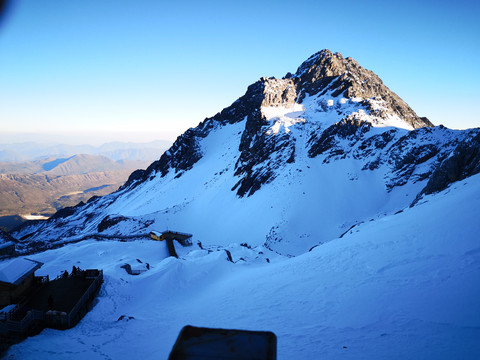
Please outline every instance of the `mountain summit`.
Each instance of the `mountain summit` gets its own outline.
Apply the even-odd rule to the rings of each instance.
[[[178,137],[172,147],[146,169],[135,171],[117,192],[59,212],[48,222],[23,227],[14,233],[14,237],[24,239],[25,248],[29,247],[29,239],[54,242],[61,237],[65,241],[74,241],[99,232],[113,237],[146,232],[155,229],[173,228],[194,234],[195,238],[206,244],[226,245],[234,242],[261,245],[284,255],[297,255],[316,245],[335,239],[359,224],[398,212],[421,200],[424,195],[444,189],[450,183],[479,172],[480,129],[453,131],[442,126],[434,127],[428,119],[420,117],[372,72],[363,68],[354,60],[323,49],[305,61],[293,75],[289,73],[281,79],[263,77],[248,87],[246,93],[231,105]]]
[[[363,68],[354,60],[328,50],[323,50],[313,55],[300,66],[294,75],[289,73],[282,79],[264,77],[248,87],[246,94],[213,117],[205,119],[197,128],[191,129],[179,138],[170,150],[144,172],[134,173],[127,185],[141,178],[145,179],[153,172],[160,171],[163,177],[171,167],[177,171],[187,170],[202,156],[196,146],[196,139],[205,137],[213,127],[246,121],[239,148],[241,155],[236,166],[236,175],[245,175],[238,183],[238,196],[255,193],[259,184],[251,175],[254,166],[270,157],[274,151],[283,161],[294,162],[296,137],[290,133],[290,126],[297,124],[309,129],[312,134],[320,134],[331,125],[342,123],[344,128],[354,126],[387,127],[391,126],[411,130],[423,127],[434,127],[427,118],[421,118],[402,100],[385,86],[378,76],[372,72]],[[269,181],[271,173],[259,175],[259,182]],[[315,156],[316,146],[312,143],[310,156]],[[280,155],[279,148],[285,148]]]
[[[324,95],[330,93],[333,98],[360,99],[364,100],[370,113],[385,121],[378,124],[388,124],[389,117],[397,117],[405,122],[414,129],[426,126],[433,127],[432,123],[426,118],[421,118],[400,98],[386,87],[378,76],[371,71],[364,69],[353,59],[349,57],[345,58],[339,53],[333,53],[326,49],[313,55],[299,67],[295,75],[291,76],[304,89],[304,93]]]

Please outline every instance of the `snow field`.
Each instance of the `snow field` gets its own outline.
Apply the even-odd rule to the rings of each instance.
[[[480,247],[478,213],[480,202],[480,174],[453,185],[442,193],[425,197],[420,204],[401,213],[366,222],[354,227],[342,238],[327,242],[302,255],[292,258],[276,256],[269,264],[266,259],[274,254],[263,248],[249,249],[232,243],[228,248],[235,260],[244,257],[248,261],[228,262],[222,247],[210,252],[194,247],[192,252],[181,248],[183,259],[166,258],[165,244],[152,241],[139,241],[126,243],[85,241],[35,255],[33,259],[46,263],[37,273],[54,275],[72,266],[105,268],[105,281],[96,305],[76,327],[67,331],[45,330],[41,334],[11,348],[6,358],[31,359],[127,359],[134,357],[145,359],[166,359],[181,328],[187,324],[205,326],[274,331],[278,337],[278,359],[407,359],[477,359],[480,355],[480,307]],[[120,267],[126,259],[138,258],[152,266],[150,270],[138,276],[130,276]],[[133,316],[135,319],[116,321],[121,315]]]

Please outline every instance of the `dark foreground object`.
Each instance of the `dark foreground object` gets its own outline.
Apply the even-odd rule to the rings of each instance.
[[[185,326],[181,331],[169,356],[169,360],[200,360],[205,359],[270,360],[276,360],[276,335],[271,332],[205,328],[189,326]]]

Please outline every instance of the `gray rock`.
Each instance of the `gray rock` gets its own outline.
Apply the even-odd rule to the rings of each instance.
[[[444,190],[451,184],[479,173],[480,171],[480,131],[476,135],[459,143],[451,155],[444,160],[433,173],[424,189],[420,193],[415,200],[413,204],[415,204],[423,196]]]

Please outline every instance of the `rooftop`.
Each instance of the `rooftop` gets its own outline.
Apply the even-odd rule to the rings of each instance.
[[[22,280],[35,271],[41,267],[43,263],[32,260],[25,258],[17,258],[10,262],[5,265],[4,264],[0,265],[0,282],[9,283],[9,284],[18,285]]]

